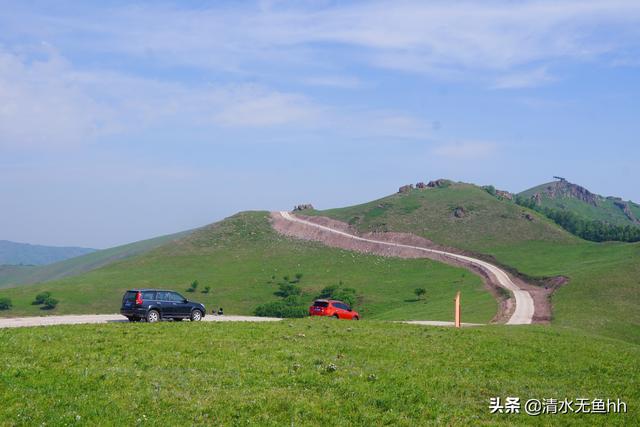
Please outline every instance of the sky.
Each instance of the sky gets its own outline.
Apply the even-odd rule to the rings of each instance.
[[[0,239],[41,244],[104,248],[201,226],[243,210],[282,210],[308,202],[320,209],[363,203],[394,192],[403,184],[446,178],[518,192],[561,175],[595,192],[640,201],[640,4],[637,0],[577,1],[256,1],[103,1],[99,2],[0,0]]]

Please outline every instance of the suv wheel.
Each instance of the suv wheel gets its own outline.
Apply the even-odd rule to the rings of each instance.
[[[158,322],[160,319],[160,315],[158,311],[156,310],[150,310],[147,315],[146,318],[147,322],[151,323]]]
[[[337,320],[339,320],[339,318],[338,314],[334,314],[332,317]]]
[[[202,313],[201,311],[196,309],[196,310],[193,311],[191,315],[191,321],[200,321],[202,318]]]
[[[354,316],[354,318],[352,319],[356,320],[360,320],[358,316]]]

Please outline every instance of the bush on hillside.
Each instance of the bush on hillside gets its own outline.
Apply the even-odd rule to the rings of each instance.
[[[199,285],[199,284],[198,280],[194,280],[191,284],[189,288],[188,287],[187,292],[195,292],[197,289]]]
[[[2,297],[1,299],[0,297],[0,310],[8,310],[12,308],[12,303],[11,299],[6,297]]]
[[[308,313],[308,307],[300,304],[285,300],[264,303],[255,308],[254,313],[256,316],[265,317],[297,318],[307,317]]]
[[[50,296],[43,302],[43,307],[40,309],[49,310],[55,309],[59,302],[58,300]]]
[[[208,294],[209,292],[210,294],[211,287],[209,286],[205,286],[203,290],[202,289],[202,293]]]
[[[300,287],[295,285],[291,283],[279,283],[279,289],[273,294],[282,298],[286,298],[290,296],[297,296],[301,295],[302,291]]]
[[[418,299],[422,299],[423,297],[426,293],[426,289],[422,288],[416,288],[414,291],[414,293]]]
[[[331,285],[323,288],[316,298],[317,299],[333,299],[342,301],[346,303],[352,307],[356,304],[358,299],[356,290],[352,288],[342,287],[342,281],[339,285]]]
[[[45,301],[51,296],[50,292],[45,291],[38,294],[36,296],[33,302],[32,301],[32,305],[39,305],[44,304]]]

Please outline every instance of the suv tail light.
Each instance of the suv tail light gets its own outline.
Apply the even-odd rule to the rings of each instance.
[[[137,292],[136,297],[135,304],[138,305],[142,305],[143,303],[142,295],[141,292]]]

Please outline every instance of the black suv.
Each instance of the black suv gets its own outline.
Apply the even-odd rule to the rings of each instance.
[[[192,321],[200,321],[205,315],[206,311],[204,305],[200,303],[189,301],[177,292],[165,290],[145,289],[134,289],[126,292],[123,297],[122,304],[120,312],[131,321],[138,321],[143,319],[149,322],[156,322],[162,319],[171,319],[178,320],[189,319]]]

